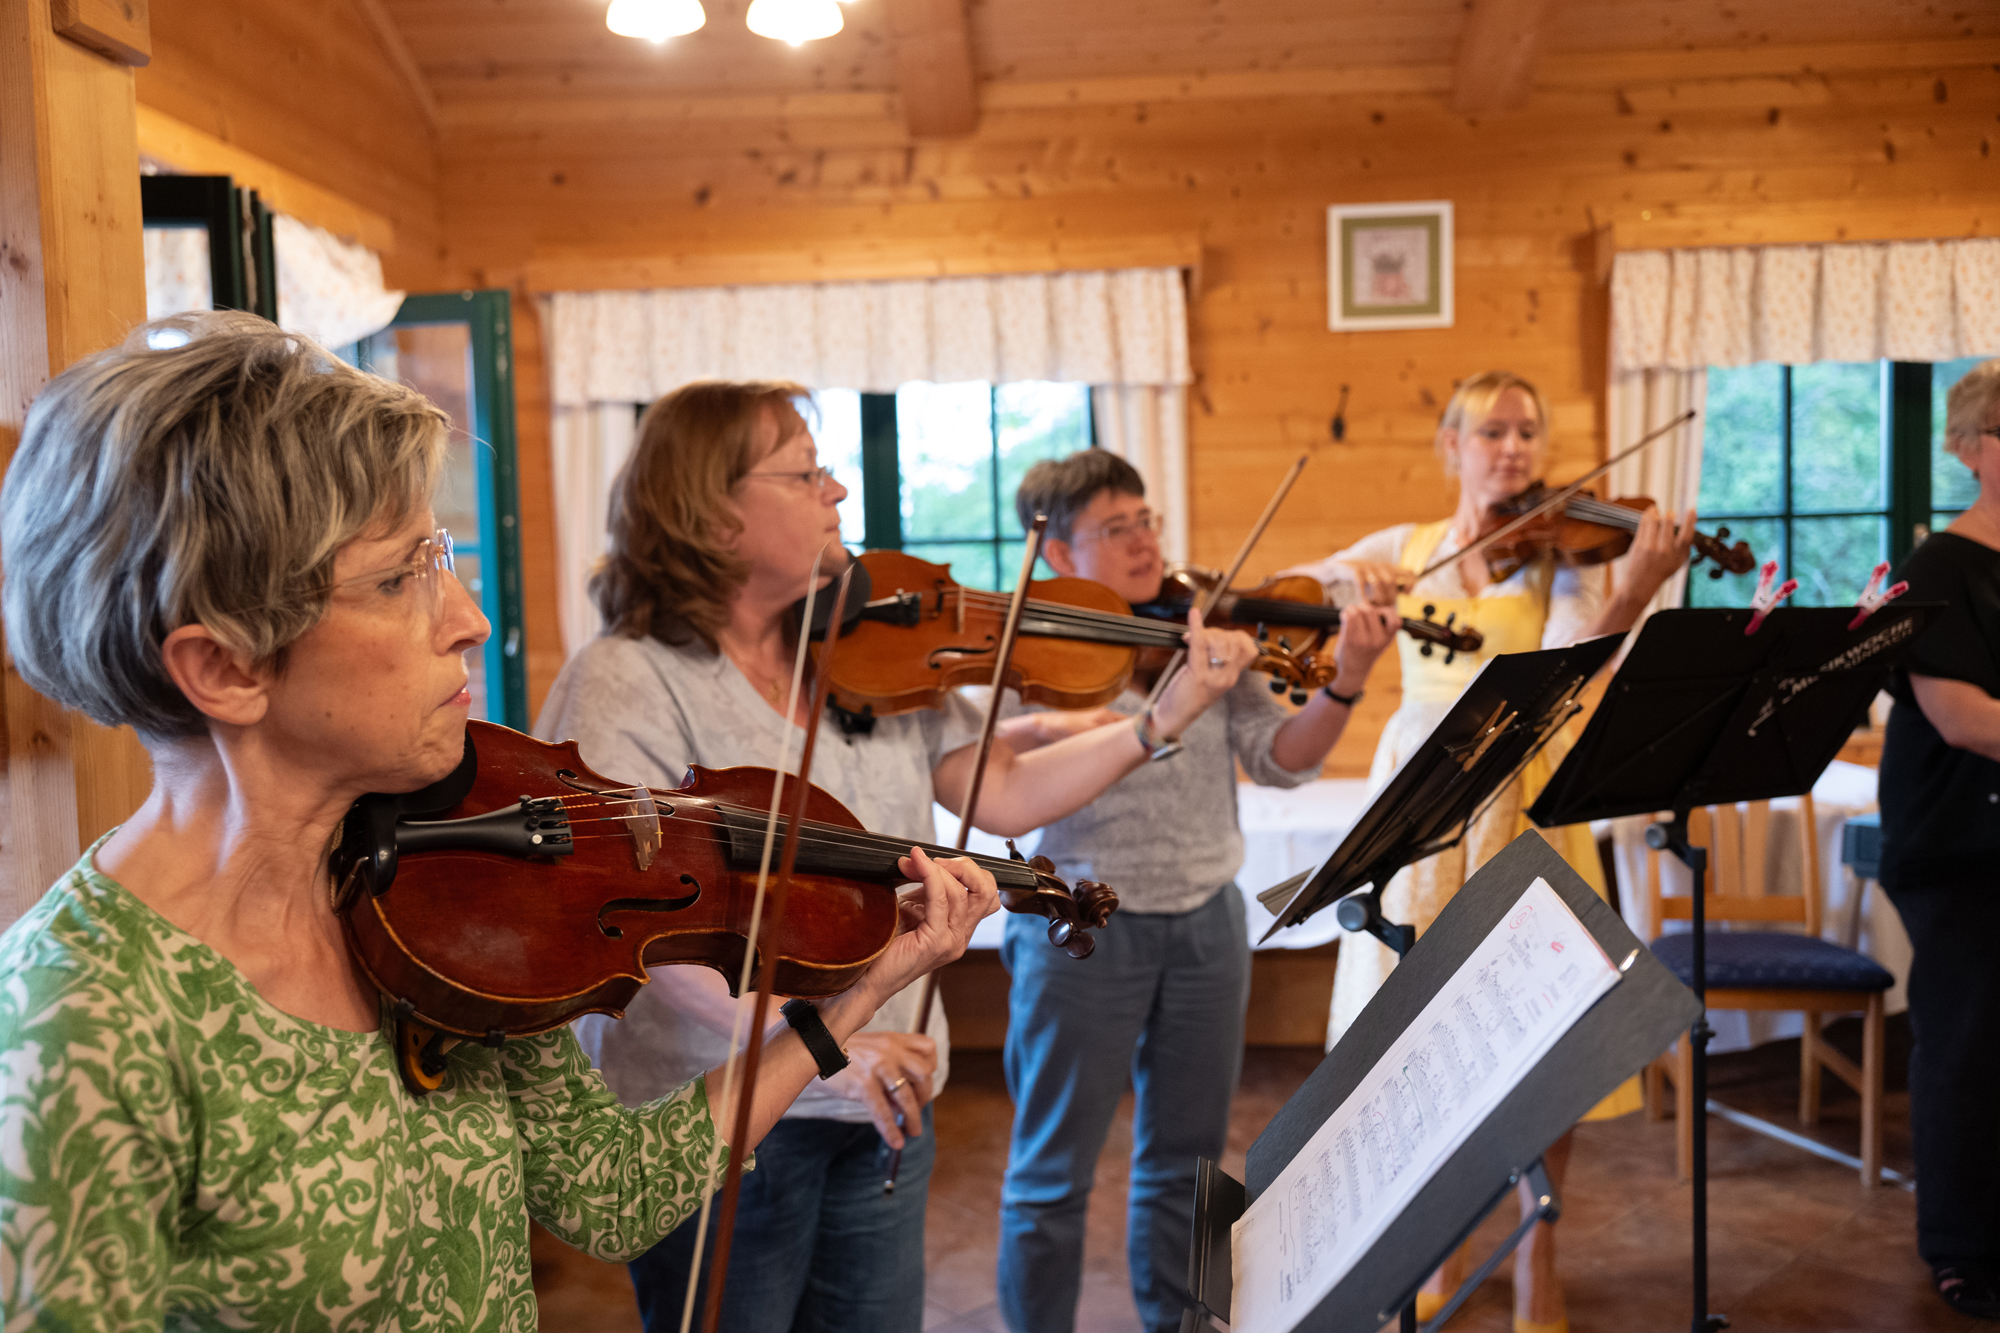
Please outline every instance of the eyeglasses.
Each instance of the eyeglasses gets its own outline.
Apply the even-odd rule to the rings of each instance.
[[[833,481],[833,470],[825,465],[806,470],[766,471],[750,472],[743,475],[747,478],[766,478],[795,480],[823,494],[829,482]]]
[[[446,576],[454,574],[455,565],[452,539],[447,529],[441,527],[420,543],[407,559],[390,567],[340,580],[332,585],[332,591],[355,589],[378,593],[385,599],[405,600],[410,608],[423,611],[435,622],[443,619],[446,597]]]
[[[1134,518],[1122,518],[1092,529],[1076,531],[1073,536],[1073,542],[1096,540],[1110,544],[1122,544],[1130,542],[1143,533],[1157,536],[1164,530],[1165,516],[1147,509],[1142,511]]]

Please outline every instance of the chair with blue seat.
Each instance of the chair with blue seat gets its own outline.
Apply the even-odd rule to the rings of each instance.
[[[1861,1172],[1863,1188],[1879,1183],[1882,1135],[1884,997],[1895,979],[1869,957],[1819,938],[1822,890],[1813,803],[1806,795],[1797,810],[1802,890],[1797,894],[1770,894],[1766,871],[1771,815],[1767,801],[1690,811],[1690,841],[1710,850],[1711,890],[1703,905],[1708,923],[1747,923],[1757,928],[1706,931],[1707,1006],[1713,1010],[1801,1011],[1804,1017],[1799,1106],[1800,1123],[1812,1127],[1819,1119],[1821,1069],[1828,1069],[1856,1090],[1861,1099]],[[1690,1175],[1693,1117],[1690,1044],[1685,1034],[1670,1054],[1654,1061],[1645,1074],[1647,1110],[1656,1120],[1664,1115],[1661,1080],[1670,1078],[1675,1088],[1677,1175],[1684,1180]],[[1652,952],[1686,984],[1693,985],[1692,932],[1657,934],[1665,920],[1691,918],[1691,899],[1662,893],[1659,852],[1647,852],[1648,933],[1656,934]],[[1863,1016],[1863,1058],[1859,1066],[1822,1039],[1821,1014],[1859,1011]]]

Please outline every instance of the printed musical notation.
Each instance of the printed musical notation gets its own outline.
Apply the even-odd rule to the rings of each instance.
[[[1233,1226],[1233,1329],[1238,1333],[1286,1333],[1311,1312],[1461,1144],[1569,1028],[1620,979],[1610,959],[1546,881],[1538,878],[1301,1151]]]

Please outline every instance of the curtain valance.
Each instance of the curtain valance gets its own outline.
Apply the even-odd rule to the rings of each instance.
[[[1928,362],[2000,354],[2000,239],[1988,239],[1626,252],[1616,256],[1612,277],[1613,366],[1616,371],[1687,370],[1775,361],[1789,364],[1887,359]]]
[[[1179,269],[1163,268],[879,281],[564,293],[549,296],[546,309],[553,402],[560,408],[607,402],[645,403],[690,380],[709,378],[784,378],[819,388],[890,392],[905,382],[1057,380],[1105,385],[1182,385],[1190,382],[1185,297]]]
[[[406,293],[384,288],[380,257],[370,249],[283,214],[273,214],[279,323],[289,331],[306,334],[329,348],[342,348],[387,326],[394,318]],[[209,240],[202,228],[152,226],[143,230],[148,319],[212,307]]]

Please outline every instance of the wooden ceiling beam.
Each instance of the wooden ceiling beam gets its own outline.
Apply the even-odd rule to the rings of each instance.
[[[432,135],[437,135],[441,122],[439,105],[407,43],[380,0],[354,0],[421,109]]]
[[[979,105],[964,0],[888,0],[887,10],[906,128],[913,138],[954,138],[973,134],[979,122]]]
[[[1453,110],[1468,116],[1486,115],[1515,108],[1526,102],[1551,22],[1556,0],[1472,0],[1457,45],[1452,95]]]

